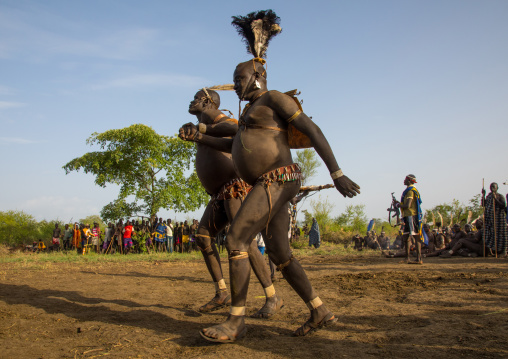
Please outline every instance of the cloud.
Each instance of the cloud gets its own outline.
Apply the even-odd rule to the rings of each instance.
[[[28,139],[13,137],[0,137],[0,144],[33,144],[38,142]]]
[[[0,110],[8,109],[13,108],[17,108],[26,106],[26,104],[24,103],[14,102],[0,101]]]
[[[72,22],[60,16],[37,9],[33,11],[11,10],[3,9],[0,13],[0,58],[18,58],[25,57],[29,60],[38,61],[59,55],[70,55],[100,58],[105,59],[128,60],[141,57],[160,47],[161,43],[168,43],[168,41],[161,38],[159,30],[145,27],[137,27],[112,29],[105,26],[99,27],[95,24]]]
[[[0,95],[11,95],[15,93],[14,89],[10,88],[9,87],[0,85]]]
[[[97,90],[111,88],[128,88],[151,87],[198,87],[205,83],[205,79],[199,77],[180,74],[146,74],[142,75],[133,75],[110,80],[90,86],[93,90]]]

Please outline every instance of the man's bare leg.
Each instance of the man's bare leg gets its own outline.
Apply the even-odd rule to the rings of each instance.
[[[228,223],[228,219],[222,204],[217,203],[216,207],[210,200],[201,219],[196,236],[196,242],[203,255],[206,265],[214,283],[216,293],[212,300],[199,308],[199,312],[209,312],[223,307],[229,304],[230,298],[223,276],[219,253],[213,239],[218,232]]]
[[[256,241],[252,240],[248,250],[249,260],[251,264],[251,267],[262,286],[265,293],[266,300],[264,306],[250,317],[257,318],[268,318],[272,316],[283,307],[283,302],[281,297],[276,294],[271,278],[269,269],[262,255],[257,246]],[[226,210],[231,223],[236,215],[241,206],[242,202],[238,199],[231,199],[226,201]]]
[[[247,197],[239,212],[233,222],[227,238],[229,257],[232,294],[232,306],[227,320],[222,324],[201,330],[201,335],[208,340],[214,341],[227,342],[233,341],[243,336],[246,331],[244,320],[245,308],[249,277],[248,272],[251,263],[247,260],[248,255],[247,251],[253,236],[265,227],[270,213],[272,219],[268,225],[267,247],[275,264],[280,265],[287,280],[302,298],[311,310],[311,319],[294,334],[304,335],[313,329],[335,320],[333,314],[328,311],[314,292],[307,277],[300,264],[291,257],[287,235],[288,222],[287,207],[289,200],[295,196],[299,189],[300,185],[299,181],[282,184],[274,183],[265,190],[264,185],[257,183]],[[271,209],[268,201],[267,190],[270,192],[271,204]],[[282,253],[278,253],[281,249],[285,249]]]
[[[252,315],[253,318],[269,318],[279,311],[283,306],[282,298],[275,293],[275,288],[274,288],[268,267],[253,237],[253,239],[248,250],[251,267],[260,283],[265,293],[266,302],[257,312]],[[224,203],[230,224],[231,223],[240,209],[243,201],[238,198],[227,199]]]

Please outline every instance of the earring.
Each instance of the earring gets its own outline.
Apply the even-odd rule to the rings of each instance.
[[[259,82],[256,78],[255,83],[255,87],[258,89],[262,88],[261,87]]]

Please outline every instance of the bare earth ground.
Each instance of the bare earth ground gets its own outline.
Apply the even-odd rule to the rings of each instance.
[[[273,320],[247,319],[248,336],[234,344],[215,344],[204,341],[197,332],[202,328],[222,322],[226,315],[226,309],[210,314],[199,314],[196,309],[211,298],[214,290],[202,261],[178,262],[74,263],[46,263],[42,264],[0,263],[0,358],[88,358],[106,356],[113,358],[266,358],[368,358],[372,357],[403,358],[508,358],[508,261],[504,259],[435,258],[427,260],[423,266],[400,265],[396,259],[384,259],[372,254],[358,256],[306,256],[300,258],[313,284],[323,300],[340,319],[337,326],[321,330],[303,338],[292,337],[291,333],[307,319],[307,308],[278,273],[277,289],[285,301],[285,308]],[[252,313],[264,303],[263,292],[257,280],[252,275],[248,301],[248,314]],[[227,274],[227,262],[223,268]]]

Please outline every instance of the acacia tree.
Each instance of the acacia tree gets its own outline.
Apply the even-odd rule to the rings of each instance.
[[[315,150],[310,148],[305,149],[296,151],[296,163],[298,163],[301,169],[302,175],[302,182],[301,180],[302,185],[308,184],[308,180],[313,177],[317,173],[317,169],[321,164],[320,160],[317,158]]]
[[[171,137],[157,134],[152,128],[142,124],[135,124],[125,128],[108,130],[102,133],[93,133],[87,140],[87,145],[99,145],[100,151],[89,152],[80,157],[73,159],[62,167],[66,173],[82,170],[95,176],[95,183],[103,188],[108,184],[116,184],[120,186],[120,191],[117,199],[103,207],[100,215],[105,221],[143,214],[149,217],[155,216],[160,209],[171,209],[179,212],[196,210],[207,201],[207,195],[200,183],[193,166],[196,150],[194,143],[182,141],[176,137]]]

